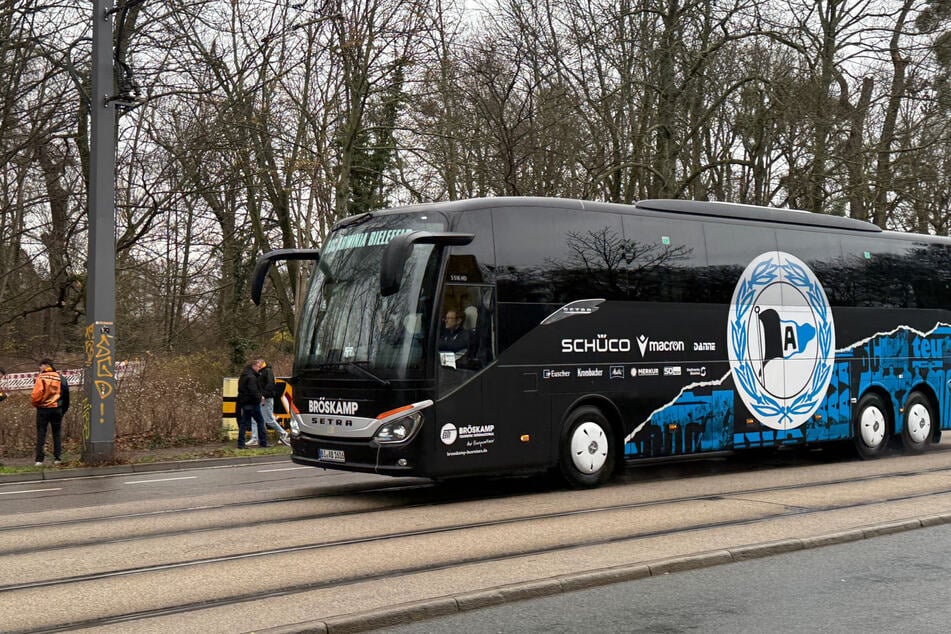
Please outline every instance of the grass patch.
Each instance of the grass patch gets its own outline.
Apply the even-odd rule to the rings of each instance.
[[[132,464],[137,464],[161,462],[174,462],[199,459],[214,458],[243,457],[257,455],[290,455],[290,448],[280,445],[263,448],[253,448],[239,449],[233,445],[223,445],[218,448],[197,447],[191,448],[182,448],[181,453],[159,455],[147,453],[135,456],[128,462]]]
[[[43,471],[43,467],[27,466],[8,466],[0,464],[0,475],[10,475]]]

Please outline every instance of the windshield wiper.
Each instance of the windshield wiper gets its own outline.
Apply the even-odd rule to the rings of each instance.
[[[316,365],[316,369],[321,370],[325,370],[335,368],[341,368],[349,370],[356,370],[355,374],[358,374],[371,379],[384,386],[389,386],[390,382],[358,364],[355,362],[331,362]]]
[[[334,230],[338,230],[342,228],[350,227],[365,223],[366,222],[374,217],[372,212],[364,212],[366,213],[346,218],[336,223],[333,228]]]

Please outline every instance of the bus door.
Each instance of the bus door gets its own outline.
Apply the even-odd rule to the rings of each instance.
[[[458,464],[464,455],[470,462],[465,468],[484,471],[542,465],[547,458],[550,414],[544,405],[540,391],[538,369],[521,366],[504,367],[494,364],[497,347],[497,323],[494,285],[450,283],[445,284],[441,306],[443,319],[439,337],[437,366],[441,399],[437,412],[440,430],[458,434],[450,455]]]
[[[440,471],[488,471],[500,467],[497,448],[497,425],[486,405],[492,398],[485,385],[486,368],[495,360],[496,345],[495,289],[493,285],[466,283],[446,283],[440,305],[441,323],[438,330],[436,352],[438,395],[436,408],[438,440],[435,444]],[[449,271],[459,270],[459,261]]]

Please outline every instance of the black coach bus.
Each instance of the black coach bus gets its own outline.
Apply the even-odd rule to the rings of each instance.
[[[951,358],[951,239],[888,232],[864,221],[805,212],[711,202],[648,199],[632,206],[546,198],[491,198],[411,206],[359,215],[337,223],[321,250],[277,250],[260,257],[251,292],[258,303],[270,263],[283,259],[317,260],[299,319],[294,369],[293,462],[327,468],[429,478],[558,470],[574,487],[597,486],[628,459],[851,440],[863,458],[877,457],[891,444],[919,453],[949,426],[949,362]]]

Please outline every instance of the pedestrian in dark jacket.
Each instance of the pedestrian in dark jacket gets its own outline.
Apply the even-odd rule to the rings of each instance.
[[[258,433],[261,439],[260,446],[267,447],[264,422],[261,410],[261,405],[263,401],[263,395],[261,389],[259,373],[264,364],[264,360],[260,358],[255,358],[243,369],[238,382],[238,392],[236,405],[238,416],[238,432],[237,447],[241,449],[246,447],[245,440],[245,432],[250,430],[252,418],[255,421]]]
[[[260,380],[260,385],[263,397],[261,408],[262,415],[265,422],[265,426],[273,428],[276,432],[280,443],[290,446],[289,435],[275,419],[274,414],[275,399],[277,396],[277,388],[272,368],[265,361],[258,373]],[[258,434],[256,429],[252,428],[252,437],[248,445],[253,446],[258,443]]]

